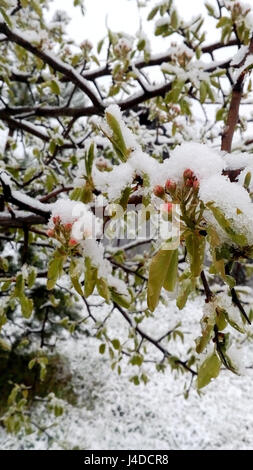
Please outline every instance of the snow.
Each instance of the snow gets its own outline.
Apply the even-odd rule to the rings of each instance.
[[[234,71],[233,76],[234,81],[237,81],[241,74],[243,72],[248,69],[252,68],[253,62],[253,55],[251,54],[247,56],[245,61],[244,62],[242,66]]]
[[[224,167],[224,164],[219,153],[206,145],[193,142],[187,142],[177,147],[171,153],[171,158],[167,160],[163,163],[163,173],[167,172],[165,178],[170,178],[175,180],[176,182],[182,180],[183,173],[185,169],[190,168],[201,182],[208,179],[212,176],[221,173]]]
[[[235,66],[239,64],[245,58],[247,53],[248,53],[248,46],[241,46],[241,47],[235,55],[231,62],[230,61],[230,66]]]
[[[46,212],[50,211],[52,206],[51,204],[47,204],[43,203],[38,200],[31,197],[25,194],[20,191],[12,190],[12,195],[16,200],[33,208],[41,211]]]
[[[121,449],[163,450],[190,449],[202,450],[228,449],[233,450],[252,449],[253,432],[252,369],[247,369],[247,376],[237,376],[222,369],[220,376],[208,386],[200,396],[192,389],[187,400],[183,396],[184,381],[189,387],[190,377],[176,379],[168,368],[164,374],[157,372],[152,364],[146,364],[145,369],[150,379],[146,386],[142,384],[137,386],[129,382],[129,373],[134,374],[135,366],[130,370],[126,360],[122,361],[122,372],[119,377],[116,371],[111,371],[109,357],[98,355],[99,341],[91,335],[86,337],[70,337],[68,341],[58,342],[58,351],[70,359],[75,391],[79,397],[77,406],[67,405],[65,413],[56,420],[56,425],[47,431],[54,438],[49,443],[44,433],[26,436],[21,433],[16,437],[7,433],[0,427],[0,449],[60,449],[64,448],[73,449],[75,445],[81,449],[104,450]],[[160,335],[160,325],[174,325],[180,319],[187,319],[187,332],[191,328],[199,329],[198,321],[201,316],[202,304],[198,299],[189,303],[182,314],[177,311],[173,301],[166,307],[158,307],[156,335]],[[124,326],[124,321],[115,311],[111,317],[109,334],[117,336]],[[43,403],[37,405],[37,423],[45,418]],[[191,338],[186,333],[184,346],[177,339],[177,347],[187,348],[192,346]],[[248,356],[252,356],[252,345],[247,345]],[[48,418],[47,424],[51,424],[54,418]],[[152,332],[151,321],[148,330]],[[169,343],[170,350],[173,345]]]
[[[249,246],[253,244],[253,208],[251,200],[247,191],[241,186],[235,183],[231,183],[228,178],[220,175],[214,175],[206,181],[201,184],[199,194],[204,203],[212,202],[223,211],[226,216],[232,223],[234,228],[237,233],[244,234],[247,238]],[[209,221],[212,222],[212,216]]]

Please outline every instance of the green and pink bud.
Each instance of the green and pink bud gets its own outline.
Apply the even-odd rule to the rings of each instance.
[[[164,187],[160,185],[156,185],[153,189],[153,192],[155,196],[161,198],[162,200],[165,196],[165,192]]]
[[[187,181],[189,179],[190,180],[194,178],[194,172],[190,169],[189,168],[185,170],[183,174],[184,180]]]
[[[176,189],[177,186],[175,181],[174,181],[170,179],[168,179],[165,184],[165,190],[169,193],[174,193]]]
[[[75,238],[70,238],[69,243],[68,243],[70,247],[73,247],[77,245],[78,244],[77,240],[73,239]]]
[[[53,229],[48,229],[47,232],[48,237],[54,237],[55,233]]]
[[[53,222],[56,226],[59,222],[60,224],[60,216],[54,216],[53,218]]]
[[[65,230],[68,232],[70,232],[72,229],[73,224],[71,223],[66,223],[64,226]]]

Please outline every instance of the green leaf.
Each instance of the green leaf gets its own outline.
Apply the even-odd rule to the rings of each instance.
[[[12,22],[9,16],[10,15],[7,15],[4,9],[5,8],[0,7],[0,12],[3,18],[7,24],[11,29],[12,26]]]
[[[205,82],[207,93],[207,94],[212,102],[215,102],[215,97],[211,88],[210,84],[207,82]]]
[[[110,300],[111,295],[110,292],[107,282],[102,278],[101,278],[97,280],[97,284],[96,284],[99,295],[104,298],[108,303]]]
[[[205,3],[205,7],[207,8],[209,15],[213,17],[215,12],[213,6],[208,3]]]
[[[145,39],[140,39],[137,44],[137,49],[140,51],[144,49],[146,44],[146,43]]]
[[[218,357],[215,352],[205,360],[201,365],[198,372],[197,385],[198,389],[200,389],[204,387],[210,383],[212,379],[217,377],[219,375],[221,363],[220,359]]]
[[[129,362],[133,365],[137,365],[139,368],[142,364],[144,359],[142,355],[138,354],[134,354],[136,355],[132,356]]]
[[[16,284],[14,292],[14,296],[20,297],[19,296],[23,295],[24,289],[24,281],[23,276],[22,274],[18,274],[16,278]]]
[[[84,293],[85,297],[89,297],[93,292],[96,285],[97,279],[97,268],[93,266],[92,266],[90,257],[86,257],[85,260],[85,278]]]
[[[128,309],[130,304],[129,300],[125,297],[124,296],[119,294],[112,290],[111,293],[112,300],[117,304],[118,304],[124,308]]]
[[[29,319],[32,314],[33,308],[33,301],[34,300],[30,299],[24,295],[23,295],[19,297],[19,299],[21,307],[22,314],[25,318]]]
[[[66,259],[66,257],[60,250],[56,250],[54,254],[52,259],[50,260],[48,268],[48,274],[47,289],[51,290],[52,289],[53,289],[57,281],[57,280],[61,275],[63,270],[63,266]]]
[[[177,273],[177,258],[178,254],[177,250],[160,250],[153,258],[150,265],[149,274],[147,296],[147,300],[148,308],[152,311],[154,311],[159,301],[160,293],[163,286],[165,285],[168,291],[174,286],[175,286]]]
[[[169,25],[166,23],[167,24],[163,24],[156,27],[155,32],[155,36],[163,35],[165,37],[168,33],[169,29]]]
[[[33,176],[36,172],[37,171],[35,167],[29,167],[31,168],[27,168],[24,174],[23,181],[25,183],[29,181]]]
[[[31,6],[38,15],[41,19],[43,15],[42,10],[39,5],[38,1],[34,0],[30,0],[30,2]]]
[[[7,259],[5,258],[0,257],[0,269],[5,272],[8,272],[9,264]]]
[[[171,19],[170,17],[172,27],[176,30],[178,26],[179,23],[178,18],[177,11],[175,10],[174,9],[171,15]]]
[[[127,208],[127,207],[130,195],[132,191],[131,187],[127,187],[123,190],[119,203],[125,211]]]
[[[2,327],[6,324],[7,320],[7,319],[6,315],[4,311],[0,309],[0,331]]]
[[[2,293],[3,292],[7,290],[8,290],[12,283],[11,281],[6,281],[2,284],[1,289]]]
[[[97,53],[100,54],[102,48],[104,43],[104,39],[103,39],[99,41],[97,45]]]
[[[180,310],[183,309],[186,304],[188,297],[192,291],[194,286],[193,283],[192,279],[186,279],[182,281],[181,281],[180,285],[179,294],[177,298],[176,304],[177,306]]]
[[[249,187],[251,180],[251,172],[247,172],[247,173],[244,180],[244,187],[247,189]]]
[[[148,15],[147,19],[148,21],[152,20],[157,13],[159,9],[159,6],[157,6],[153,8]]]
[[[30,370],[34,367],[37,362],[37,360],[38,359],[34,358],[33,359],[29,361],[28,365],[28,369]]]
[[[204,82],[202,81],[200,85],[200,90],[199,88],[200,96],[200,102],[203,103],[204,103],[207,95],[207,91],[206,82]]]
[[[92,169],[93,164],[95,155],[94,151],[95,149],[94,142],[91,142],[87,153],[85,159],[86,172],[88,177],[91,177]]]
[[[84,294],[81,286],[79,280],[80,273],[78,273],[77,268],[77,264],[72,258],[70,265],[69,272],[72,284],[78,294],[83,297]]]
[[[36,279],[37,273],[37,272],[36,268],[32,268],[29,273],[28,276],[27,282],[28,288],[31,288],[34,284]]]
[[[102,344],[100,344],[99,349],[99,353],[103,355],[105,352],[106,348],[106,344],[104,343]]]
[[[228,312],[222,308],[218,307],[217,308],[216,310],[219,312],[222,312],[230,326],[241,333],[244,334],[245,332],[244,328],[243,328],[239,325],[229,316],[229,312]]]
[[[82,288],[79,282],[78,277],[73,277],[75,276],[71,277],[71,281],[73,285],[73,286],[78,294],[83,297],[84,294],[83,293]]]
[[[111,342],[115,350],[119,350],[121,345],[120,346],[120,341],[117,339],[113,339]]]
[[[221,108],[217,110],[216,115],[216,121],[220,121],[224,119],[224,117],[226,114],[226,110],[223,108]]]
[[[51,91],[55,94],[59,96],[61,93],[60,87],[57,81],[55,80],[51,80],[49,84]]]
[[[212,202],[211,202],[207,204],[207,206],[212,212],[215,218],[221,227],[227,234],[231,239],[231,240],[239,246],[246,246],[247,244],[247,239],[245,235],[237,233],[233,228],[231,225],[230,221],[225,216],[221,209],[217,208],[219,207],[214,206]]]
[[[117,154],[121,161],[126,162],[128,158],[129,154],[129,151],[126,146],[122,133],[120,125],[116,118],[110,113],[106,112],[106,118],[107,122],[113,133],[112,137],[108,136],[107,136],[112,143],[115,150]]]
[[[187,254],[190,260],[190,267],[191,273],[193,277],[198,277],[202,271],[204,259],[205,251],[205,237],[194,232],[195,233],[191,232],[186,238],[185,242],[187,250]]]
[[[216,28],[225,27],[223,26],[231,25],[232,23],[232,22],[231,18],[227,17],[221,17],[216,25]]]
[[[177,282],[178,272],[178,250],[176,249],[171,252],[171,257],[167,272],[167,273],[163,286],[167,291],[173,292],[175,288]]]

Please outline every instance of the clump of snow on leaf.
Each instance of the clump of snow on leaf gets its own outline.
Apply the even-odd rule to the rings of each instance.
[[[201,200],[205,203],[212,202],[223,211],[227,219],[229,219],[233,224],[235,230],[239,233],[243,233],[247,238],[249,245],[253,244],[253,206],[248,192],[241,186],[236,183],[231,183],[227,177],[220,175],[214,175],[201,184],[199,194]],[[210,213],[211,220],[212,222],[212,216]]]

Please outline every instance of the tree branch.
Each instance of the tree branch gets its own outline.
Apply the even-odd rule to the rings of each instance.
[[[5,22],[0,22],[0,33],[4,34],[8,39],[10,41],[17,44],[41,59],[45,63],[52,67],[55,71],[59,72],[65,76],[75,85],[87,95],[93,104],[98,109],[102,110],[103,106],[99,99],[96,96],[83,76],[78,73],[74,68],[48,53],[47,53],[31,44],[31,43],[15,32],[11,31]]]
[[[118,310],[128,323],[141,337],[142,338],[146,340],[158,349],[164,356],[165,357],[172,357],[172,354],[167,351],[160,343],[159,340],[156,340],[143,331],[138,325],[135,326],[132,321],[132,320],[129,316],[121,306],[114,302],[114,307]],[[182,361],[178,359],[175,362],[183,367],[193,375],[197,375],[196,371],[187,366],[187,361]]]
[[[239,110],[241,99],[243,94],[243,90],[244,80],[247,72],[247,68],[241,72],[233,88],[232,93],[232,98],[230,104],[226,125],[222,137],[221,150],[223,150],[230,153],[231,152],[233,136],[234,136],[235,128],[238,122],[239,116]],[[248,52],[245,56],[242,62],[234,68],[240,67],[244,64],[248,55],[253,54],[253,39],[252,37],[249,47]]]

